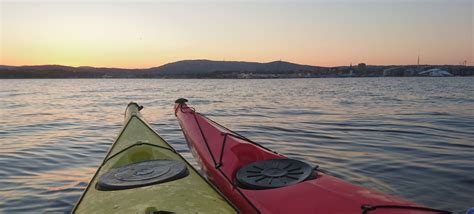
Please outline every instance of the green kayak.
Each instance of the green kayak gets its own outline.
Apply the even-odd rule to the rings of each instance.
[[[236,213],[236,211],[223,196],[212,186],[180,155],[166,142],[156,132],[144,119],[139,112],[142,107],[135,103],[130,103],[127,107],[125,115],[125,124],[117,138],[83,194],[74,208],[73,213],[195,213]]]

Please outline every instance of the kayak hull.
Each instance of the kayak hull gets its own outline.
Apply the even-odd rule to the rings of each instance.
[[[137,104],[131,103],[127,108],[125,119],[125,124],[114,144],[112,146],[103,162],[92,179],[73,211],[75,213],[149,213],[155,211],[162,211],[180,213],[236,213],[235,209],[208,183],[193,169],[191,165],[157,134],[142,117]],[[114,169],[131,164],[155,160],[174,160],[182,162],[187,168],[189,173],[185,177],[167,182],[128,189],[108,191],[99,190],[96,188],[99,178],[106,173]]]
[[[440,213],[420,206],[412,202],[363,187],[355,185],[316,170],[312,179],[307,180],[300,183],[284,187],[263,190],[247,189],[239,187],[236,181],[236,174],[239,169],[253,162],[264,160],[288,158],[283,155],[272,151],[257,144],[239,135],[198,113],[183,102],[176,102],[175,107],[175,114],[178,119],[188,144],[198,160],[209,180],[243,213],[361,213],[367,208],[371,214],[383,213],[387,214],[394,213],[426,213]],[[387,206],[394,206],[399,208],[384,208],[380,205]]]

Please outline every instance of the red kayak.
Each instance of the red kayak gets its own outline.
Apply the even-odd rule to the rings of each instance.
[[[355,185],[326,174],[304,162],[288,158],[283,155],[268,149],[230,130],[207,118],[186,105],[187,99],[176,99],[175,111],[188,145],[208,178],[242,213],[297,213],[346,214],[357,213],[378,214],[382,213],[387,214],[403,213],[417,214],[450,213],[450,212],[423,207],[418,204],[363,187]]]

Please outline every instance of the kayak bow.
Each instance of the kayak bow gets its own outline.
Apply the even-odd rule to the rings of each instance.
[[[115,142],[112,146],[103,162],[97,171],[72,212],[75,213],[185,213],[236,213],[235,209],[180,155],[154,131],[152,127],[144,120],[139,111],[142,107],[135,103],[130,103],[127,107],[125,117],[125,124]]]
[[[187,100],[181,98],[176,101],[174,109],[189,147],[198,161],[210,181],[243,213],[319,213],[323,214],[332,213],[342,214],[359,213],[377,214],[404,213],[416,214],[451,213],[449,212],[427,208],[405,200],[363,187],[352,184],[324,173],[311,167],[307,163],[291,159],[268,149],[222,126],[197,112],[186,104]]]

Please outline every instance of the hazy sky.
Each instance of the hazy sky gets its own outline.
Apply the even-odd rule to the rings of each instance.
[[[76,66],[80,65],[137,68],[157,66],[169,62],[186,59],[234,60],[266,62],[280,59],[297,63],[328,66],[364,62],[370,64],[416,64],[418,53],[423,64],[458,64],[464,60],[473,65],[474,33],[473,20],[474,0],[352,0],[278,1],[265,0],[225,1],[76,1],[56,1],[26,0],[10,1],[0,0],[0,64],[12,65],[57,64]]]

